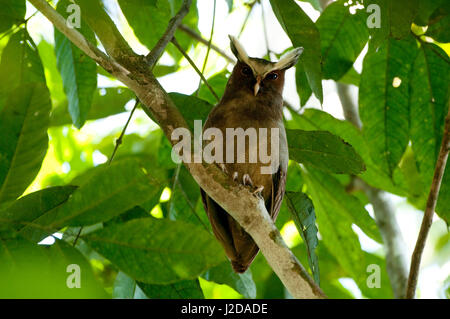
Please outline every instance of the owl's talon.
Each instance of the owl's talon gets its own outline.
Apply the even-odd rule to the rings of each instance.
[[[233,181],[237,181],[238,177],[238,173],[239,172],[235,171],[232,176],[233,180]]]
[[[262,193],[264,189],[264,186],[259,186],[256,190],[252,192],[253,195],[262,197]]]
[[[218,164],[222,171],[226,174],[228,174],[228,172],[224,163],[220,163]]]
[[[243,185],[246,185],[253,186],[253,183],[249,175],[248,174],[244,174],[243,177]]]

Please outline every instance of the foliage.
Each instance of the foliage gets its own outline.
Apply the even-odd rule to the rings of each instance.
[[[252,298],[285,298],[287,293],[260,253],[246,274],[235,274],[212,233],[196,183],[185,167],[172,162],[170,144],[158,126],[139,109],[112,163],[106,163],[106,155],[112,154],[114,143],[126,119],[134,93],[111,78],[55,28],[54,37],[32,38],[25,14],[25,1],[0,0],[0,257],[0,297],[127,298],[202,298],[210,296]],[[271,7],[282,28],[295,47],[303,46],[305,50],[294,73],[301,106],[307,104],[313,94],[322,103],[324,98],[322,79],[359,86],[358,100],[362,130],[319,109],[303,109],[299,114],[293,111],[285,118],[290,156],[286,195],[277,223],[283,234],[294,228],[292,250],[330,298],[354,298],[341,283],[342,278],[353,278],[365,298],[392,298],[384,257],[363,250],[355,228],[382,245],[380,232],[366,205],[370,203],[364,194],[349,190],[355,175],[371,186],[408,199],[411,204],[422,210],[429,191],[440,146],[450,97],[449,20],[449,1],[363,0],[353,4],[339,0],[322,9],[317,0],[307,1],[321,14],[315,23],[295,0],[270,0]],[[181,4],[182,0],[117,0],[124,22],[132,29],[125,36],[152,50]],[[204,121],[216,100],[204,84],[192,96],[173,91],[170,96],[192,130],[196,119]],[[179,51],[170,43],[164,52],[171,65],[157,64],[153,70],[157,78],[180,71],[187,66]],[[450,170],[446,169],[437,206],[437,214],[448,224],[450,220]],[[66,285],[66,267],[71,264],[81,265],[83,290],[69,290]],[[179,29],[175,37],[188,52],[203,56],[206,47]],[[224,67],[208,74],[208,82],[221,97],[230,72]],[[365,284],[369,264],[379,264],[383,273],[381,288],[371,289]],[[365,8],[372,3],[380,6],[381,28],[369,29],[366,22],[370,15]],[[197,2],[182,22],[199,34]],[[94,33],[82,19],[81,33],[93,44],[98,46]],[[55,8],[67,18],[69,0],[60,0]],[[244,6],[241,2],[226,0],[230,13]],[[355,61],[363,55],[362,72],[356,72]],[[54,240],[52,245],[37,245],[45,238]],[[217,61],[221,56],[211,51]]]

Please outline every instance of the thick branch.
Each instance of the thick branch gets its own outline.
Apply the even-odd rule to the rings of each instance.
[[[86,20],[91,29],[96,33],[107,53],[120,64],[126,66],[132,56],[135,60],[141,58],[137,55],[136,55],[122,36],[112,20],[111,19],[102,6],[99,0],[75,0],[80,5],[82,13],[82,18]]]
[[[229,177],[223,174],[217,166],[200,163],[185,163],[187,167],[195,180],[206,192],[210,196],[235,218],[253,238],[271,266],[293,297],[298,298],[321,298],[325,297],[321,291],[285,244],[279,232],[273,223],[266,209],[263,200],[254,196],[247,188],[237,185],[230,185]],[[44,0],[28,0],[42,13],[63,33],[77,46],[96,61],[109,72],[135,92],[138,98],[150,111],[163,130],[166,136],[171,140],[171,135],[175,128],[184,128],[188,127],[183,117],[148,68],[141,65],[143,61],[138,65],[137,61],[123,61],[128,70],[116,67],[116,63],[103,53],[87,42],[79,32],[66,26],[64,19]],[[102,33],[97,35],[103,43],[103,36],[109,36]],[[98,26],[93,25],[93,30],[98,30]],[[90,23],[96,23],[93,18]],[[124,56],[121,52],[115,53]]]
[[[433,216],[437,201],[442,180],[444,174],[449,152],[450,144],[450,106],[445,121],[444,133],[440,150],[438,157],[430,190],[420,230],[414,251],[412,255],[407,289],[406,292],[406,298],[410,299],[414,298],[416,289],[420,266],[421,259],[430,227],[431,227]]]
[[[152,67],[156,64],[157,61],[163,53],[167,45],[174,37],[175,32],[180,25],[184,17],[188,14],[190,6],[191,6],[192,0],[183,0],[183,4],[177,14],[170,20],[167,28],[163,36],[159,40],[155,46],[151,51],[145,58],[147,63]]]

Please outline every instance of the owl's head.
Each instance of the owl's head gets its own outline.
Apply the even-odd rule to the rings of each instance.
[[[284,75],[285,71],[296,64],[303,51],[302,47],[296,48],[283,55],[278,62],[273,62],[258,58],[249,57],[242,45],[235,37],[229,35],[231,49],[238,61],[234,68],[230,79],[240,88],[246,90],[251,90],[256,97],[259,94],[264,94],[277,92],[281,94],[284,86]]]

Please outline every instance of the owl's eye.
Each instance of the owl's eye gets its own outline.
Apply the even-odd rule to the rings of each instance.
[[[242,73],[243,74],[247,76],[252,75],[252,71],[250,67],[246,66],[244,66],[241,71]]]
[[[276,80],[278,78],[278,74],[274,72],[267,74],[266,78],[270,80]]]

